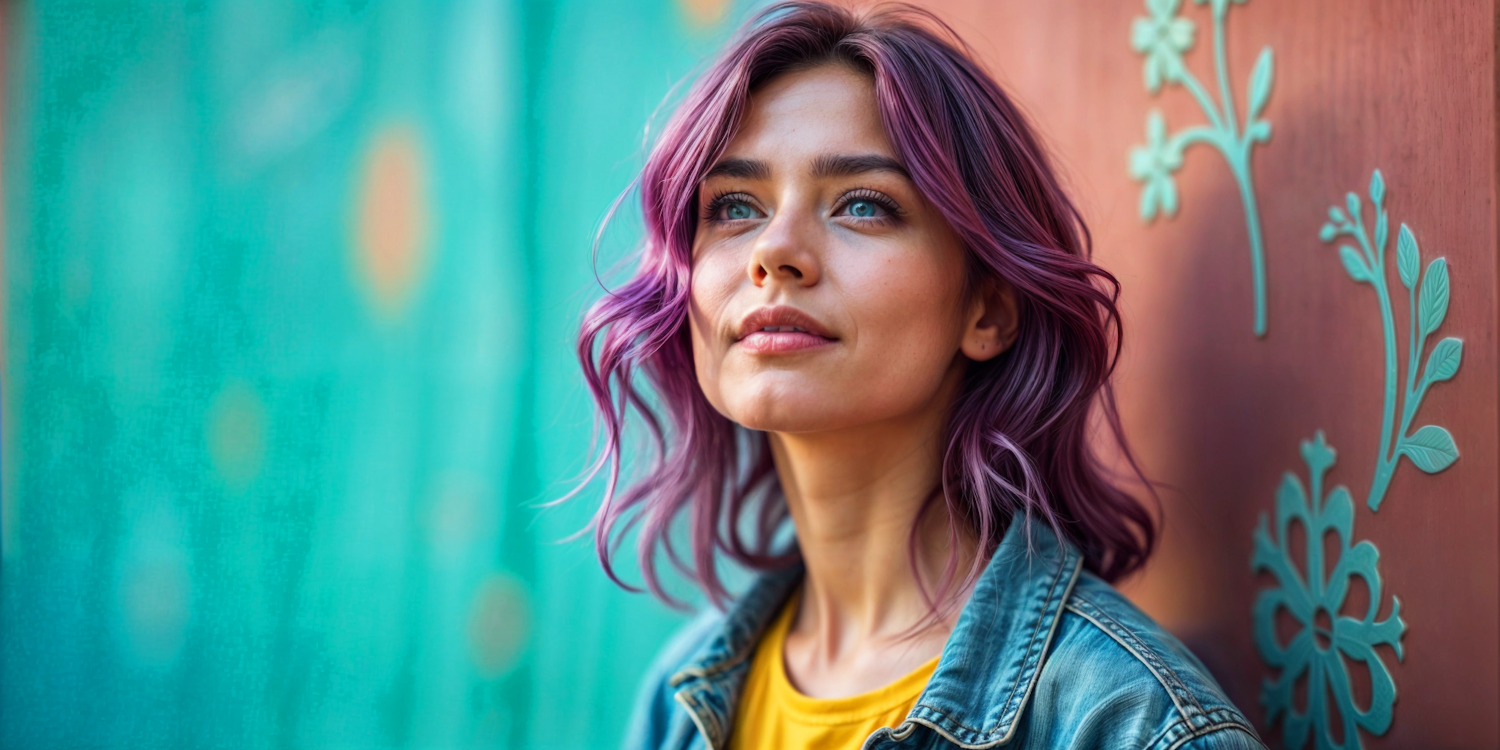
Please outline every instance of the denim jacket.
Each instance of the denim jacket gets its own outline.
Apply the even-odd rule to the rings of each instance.
[[[928,684],[902,724],[877,730],[863,743],[864,750],[1099,748],[1105,750],[1240,750],[1265,749],[1252,727],[1190,651],[1100,578],[1082,569],[1080,553],[1048,531],[1024,533],[1025,523],[1012,523],[965,606]],[[625,740],[626,750],[723,750],[728,746],[739,694],[760,636],[801,579],[801,567],[762,575],[725,615],[711,610],[687,625],[661,652],[642,686]]]

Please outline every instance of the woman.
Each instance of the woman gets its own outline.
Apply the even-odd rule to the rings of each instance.
[[[630,748],[1186,748],[1261,748],[1253,730],[1195,658],[1108,584],[1142,566],[1155,540],[1152,517],[1108,478],[1088,439],[1092,409],[1125,449],[1108,382],[1120,341],[1116,280],[1089,261],[1088,234],[1021,113],[941,23],[908,8],[862,16],[830,5],[801,2],[776,5],[753,20],[698,82],[659,138],[640,179],[647,234],[635,276],[588,312],[578,350],[608,439],[595,471],[609,465],[609,487],[594,522],[595,540],[607,572],[623,532],[638,524],[640,559],[648,588],[665,599],[655,566],[658,547],[719,604],[731,599],[717,573],[720,555],[761,574],[743,597],[692,622],[660,655],[645,683],[627,740]],[[635,481],[618,493],[627,412],[641,415],[657,449]],[[690,555],[680,555],[668,530],[679,517],[686,521]]]

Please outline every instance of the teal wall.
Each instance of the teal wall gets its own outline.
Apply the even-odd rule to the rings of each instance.
[[[589,261],[592,232],[643,159],[643,127],[663,96],[727,35],[743,8],[703,22],[671,0],[521,2],[83,1],[15,4],[8,13],[4,145],[3,523],[0,540],[0,747],[592,748],[615,745],[644,665],[682,615],[613,587],[600,572],[588,540],[561,541],[585,523],[598,492],[549,511],[534,506],[563,492],[589,456],[591,419],[571,344],[582,309],[600,293]],[[631,209],[606,239],[602,267],[622,257],[640,223]]]

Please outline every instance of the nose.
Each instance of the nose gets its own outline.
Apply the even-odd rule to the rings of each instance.
[[[777,212],[755,240],[746,270],[756,287],[762,287],[773,281],[807,287],[818,283],[820,276],[819,262],[815,250],[817,233],[813,217],[805,212],[793,209]]]

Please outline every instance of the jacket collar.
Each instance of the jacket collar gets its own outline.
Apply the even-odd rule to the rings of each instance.
[[[1064,605],[1081,570],[1081,554],[1041,524],[1024,520],[1011,524],[981,576],[944,649],[935,672],[906,720],[890,737],[903,740],[918,724],[927,726],[962,747],[979,749],[1002,745],[1012,737],[1027,705]],[[763,574],[728,613],[721,628],[669,682],[677,701],[687,709],[711,748],[725,748],[730,734],[733,710],[759,638],[802,577],[802,565]]]

